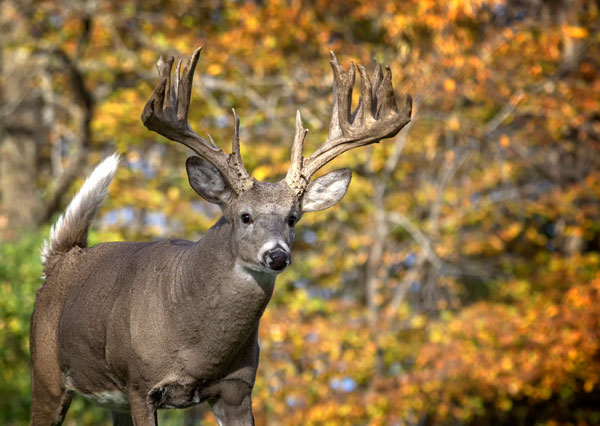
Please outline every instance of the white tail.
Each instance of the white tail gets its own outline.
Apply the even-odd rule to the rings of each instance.
[[[51,263],[52,259],[66,252],[76,246],[85,247],[87,243],[87,234],[89,226],[99,207],[105,198],[108,187],[115,175],[119,160],[119,155],[115,152],[96,167],[68,206],[64,214],[60,216],[51,229],[49,237],[42,247],[42,264],[46,267]]]

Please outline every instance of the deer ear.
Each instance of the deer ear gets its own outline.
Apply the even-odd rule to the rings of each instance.
[[[196,156],[192,156],[187,159],[186,166],[189,182],[192,188],[202,197],[209,202],[223,206],[229,203],[233,197],[234,193],[225,179],[215,166],[208,161]]]
[[[326,209],[333,206],[342,199],[346,192],[351,180],[352,174],[349,169],[344,168],[329,173],[311,182],[307,187],[301,201],[301,208],[303,212],[317,211]]]

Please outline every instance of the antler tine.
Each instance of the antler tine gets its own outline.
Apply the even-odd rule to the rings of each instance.
[[[177,109],[178,105],[177,104],[177,96],[179,89],[180,78],[181,72],[181,67],[182,61],[183,60],[179,59],[177,65],[175,73],[175,78],[173,84],[173,89],[171,92],[171,97],[172,101],[171,101],[174,109]]]
[[[160,80],[142,113],[142,121],[147,128],[172,140],[183,144],[213,164],[223,175],[235,193],[240,194],[252,187],[253,181],[245,169],[240,155],[239,142],[239,118],[234,110],[235,125],[234,130],[234,140],[232,146],[232,154],[226,154],[217,146],[209,135],[210,143],[196,134],[191,128],[188,122],[188,117],[194,73],[202,48],[200,47],[192,54],[181,72],[181,60],[179,60],[175,73],[173,84],[171,86],[171,71],[174,60],[172,56],[165,61],[161,56],[157,63]]]
[[[330,64],[332,68],[334,77],[334,109],[337,105],[338,117],[337,124],[343,127],[345,119],[347,122],[351,114],[351,106],[353,89],[355,81],[355,67],[353,61],[348,72],[342,67],[333,51],[330,52],[331,57]],[[342,128],[338,129],[337,128],[333,130],[335,134],[343,133]]]
[[[232,143],[232,153],[229,159],[230,165],[236,170],[238,179],[247,180],[252,181],[244,166],[242,161],[240,149],[239,130],[240,121],[239,117],[234,109],[232,108],[234,119],[234,131]]]
[[[338,92],[336,80],[334,77],[332,88],[332,115],[329,128],[329,138],[335,138],[343,136],[339,121],[339,112],[337,92]],[[330,52],[333,57],[335,57],[334,52]]]
[[[296,135],[292,151],[292,160],[286,179],[289,186],[301,196],[312,175],[323,166],[344,152],[354,148],[378,142],[383,139],[395,136],[410,120],[412,109],[412,98],[407,94],[404,107],[399,111],[396,103],[390,67],[386,66],[384,74],[380,63],[376,60],[372,81],[362,65],[357,65],[360,78],[361,96],[356,110],[352,113],[351,108],[352,94],[355,81],[355,68],[352,62],[347,72],[341,65],[332,51],[330,62],[334,77],[332,114],[327,141],[306,159],[300,154],[305,132],[299,140],[300,130],[303,130],[298,113]]]
[[[372,113],[375,118],[377,118],[377,113],[376,108],[378,104],[378,90],[381,85],[383,79],[383,75],[381,65],[379,61],[374,57],[375,65],[375,69],[373,74],[372,91],[373,96],[372,109]]]
[[[302,194],[308,182],[303,180],[301,172],[303,163],[303,156],[302,156],[305,137],[309,130],[303,127],[301,115],[299,110],[297,110],[296,119],[296,130],[291,152],[291,160],[290,167],[286,176],[286,181],[289,187],[293,189],[298,195]]]

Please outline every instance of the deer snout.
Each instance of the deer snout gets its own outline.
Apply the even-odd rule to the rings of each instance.
[[[279,246],[277,246],[271,250],[267,250],[263,256],[263,262],[270,268],[276,271],[280,271],[284,269],[288,265],[289,265],[291,260],[290,255],[285,249]]]

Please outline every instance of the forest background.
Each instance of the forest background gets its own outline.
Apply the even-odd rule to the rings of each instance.
[[[390,65],[397,94],[411,93],[415,104],[412,123],[395,138],[339,157],[329,169],[345,166],[354,169],[354,179],[344,200],[332,210],[306,215],[298,226],[292,266],[278,278],[275,294],[260,326],[261,361],[253,397],[257,424],[316,425],[600,425],[600,2],[588,0],[334,0],[213,1],[129,0],[0,0],[0,425],[27,425],[30,401],[28,329],[35,293],[41,283],[40,246],[50,227],[95,164],[116,150],[124,159],[91,235],[91,242],[182,237],[195,240],[217,219],[219,210],[199,199],[188,185],[184,167],[187,150],[146,130],[139,118],[157,80],[154,65],[160,54],[186,58],[196,46],[204,46],[195,81],[190,120],[193,128],[226,148],[233,132],[232,107],[241,115],[242,154],[247,168],[258,179],[280,179],[287,170],[297,108],[310,131],[307,140],[308,153],[325,140],[330,119],[332,75],[327,59],[332,49],[347,68],[351,60],[372,67],[372,57]],[[66,425],[109,425],[108,414],[76,398],[66,420]],[[161,425],[193,424],[206,415],[202,409],[161,412]],[[210,413],[205,422],[217,424]]]

